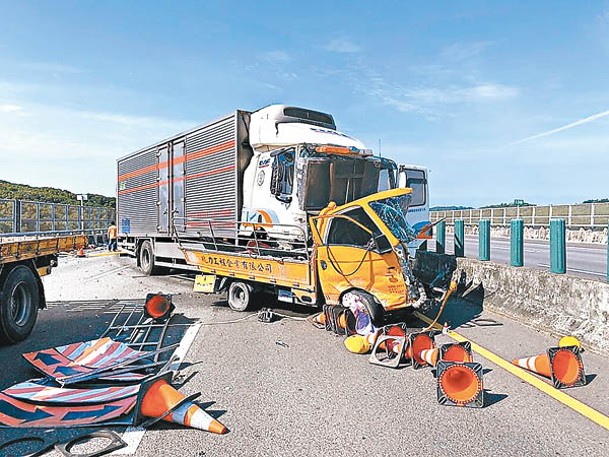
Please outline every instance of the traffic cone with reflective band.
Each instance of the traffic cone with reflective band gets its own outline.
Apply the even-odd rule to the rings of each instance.
[[[325,315],[322,311],[321,313],[319,313],[312,318],[314,322],[320,325],[325,325],[326,320]]]
[[[376,339],[369,359],[369,363],[393,368],[397,368],[403,362],[409,362],[409,359],[404,356],[408,343],[408,338],[403,325],[395,324],[396,325],[387,326],[377,333]]]
[[[579,346],[565,346],[548,348],[547,353],[529,357],[514,360],[513,364],[551,379],[554,387],[559,389],[563,388],[581,386],[586,385],[586,379],[583,362]]]
[[[401,337],[407,338],[407,333],[403,326],[399,324],[388,326],[383,329],[383,334],[388,336]],[[381,349],[386,349],[389,351],[397,354],[398,353],[403,352],[400,341],[393,339],[389,338],[383,345],[379,345]]]
[[[166,320],[176,307],[173,303],[171,295],[165,295],[160,293],[156,294],[150,294],[146,295],[146,300],[144,308],[145,315],[155,320]]]
[[[226,427],[208,414],[200,407],[189,401],[185,401],[186,397],[169,384],[171,373],[165,373],[142,384],[139,392],[135,410],[135,425],[142,424],[144,417],[159,418],[169,411],[172,410],[163,420],[218,434],[223,434],[227,432]]]
[[[438,360],[438,355],[439,351],[436,347],[432,349],[423,349],[420,353],[420,359],[424,361],[427,365],[434,367],[436,364]]]
[[[481,364],[468,362],[464,363],[444,361],[439,361],[436,368],[437,386],[437,394],[438,402],[443,405],[467,407],[484,407],[483,371]]]
[[[423,350],[435,349],[436,347],[434,339],[435,335],[435,331],[424,332],[414,333],[409,335],[409,345],[406,351],[406,356],[412,360],[413,369],[417,369],[430,365],[420,356]]]
[[[420,353],[420,359],[430,366],[435,367],[439,360],[455,362],[473,362],[473,357],[471,351],[471,343],[467,342],[463,342],[461,343],[447,343],[438,348],[423,349]]]

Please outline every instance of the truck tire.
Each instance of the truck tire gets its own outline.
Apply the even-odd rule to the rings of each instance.
[[[371,320],[375,327],[381,327],[385,325],[385,311],[381,304],[376,301],[372,295],[364,291],[355,289],[345,293],[342,299],[348,294],[353,294],[364,305],[368,312],[370,316]]]
[[[148,276],[152,276],[158,274],[160,270],[159,267],[155,266],[154,250],[151,242],[147,240],[141,244],[139,251],[139,258],[140,268],[144,274]]]
[[[249,284],[239,281],[235,281],[230,284],[228,291],[228,303],[230,308],[236,311],[240,312],[245,311],[249,308],[252,303],[253,289]]]
[[[26,265],[18,265],[9,271],[5,278],[2,288],[2,295],[0,299],[0,343],[7,344],[14,344],[27,338],[32,331],[36,321],[40,302],[40,293],[38,282],[33,272]]]

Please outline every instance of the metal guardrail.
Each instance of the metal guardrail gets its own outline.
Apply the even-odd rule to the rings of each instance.
[[[462,219],[466,225],[477,225],[479,220],[488,219],[493,226],[509,226],[512,219],[522,219],[525,226],[550,227],[550,219],[564,219],[568,227],[578,228],[582,227],[604,229],[609,222],[609,203],[586,203],[588,204],[566,205],[531,206],[516,206],[493,208],[486,208],[463,210],[430,211],[431,223],[444,218],[448,224],[453,224],[455,220]]]
[[[567,270],[566,241],[566,224],[564,219],[554,217],[549,223],[550,270],[552,273],[565,274]],[[510,223],[510,265],[514,267],[524,267],[524,246],[524,223],[522,219],[512,219]],[[490,261],[491,243],[491,224],[489,219],[480,219],[478,223],[478,261]],[[465,257],[465,221],[461,219],[455,219],[453,224],[454,228],[454,256],[459,257]],[[435,252],[444,254],[446,247],[446,220],[441,220],[436,224],[435,235]],[[609,283],[609,243],[607,243],[606,279]],[[427,246],[425,242],[421,249],[426,250]],[[609,225],[604,227],[609,230]]]
[[[77,231],[87,233],[104,233],[111,221],[115,219],[115,212],[112,208],[93,206],[86,206],[52,203],[18,200],[0,199],[0,236],[6,237],[11,236],[29,236],[72,233]]]

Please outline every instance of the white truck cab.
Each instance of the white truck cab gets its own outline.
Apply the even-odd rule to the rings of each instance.
[[[249,140],[254,154],[243,176],[243,204],[241,220],[246,222],[266,224],[265,231],[273,230],[273,238],[286,240],[294,236],[288,229],[282,229],[281,225],[297,225],[307,231],[307,215],[318,213],[331,200],[340,205],[385,189],[396,187],[397,166],[393,161],[376,157],[359,140],[337,131],[332,115],[310,110],[282,105],[272,105],[251,114]]]

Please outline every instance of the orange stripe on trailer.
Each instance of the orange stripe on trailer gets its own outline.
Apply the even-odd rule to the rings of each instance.
[[[208,148],[197,151],[174,159],[172,165],[176,165],[203,157],[218,152],[231,148],[235,146],[235,140],[230,140],[230,141]],[[169,161],[164,161],[130,172],[128,172],[118,176],[118,181],[139,176],[154,171],[169,167],[170,165]]]
[[[234,170],[235,167],[232,165],[218,169],[200,173],[178,178],[172,180],[173,183],[206,176],[222,173],[228,171]],[[165,180],[157,183],[153,183],[125,190],[119,191],[119,195],[122,195],[138,191],[144,190],[169,184],[170,182],[169,180]]]
[[[194,160],[218,152],[231,148],[235,146],[235,140],[231,140],[226,142],[209,148],[194,152],[185,156],[186,161]]]
[[[190,175],[174,180],[174,182],[178,182],[181,180],[185,180],[185,181],[211,175],[223,173],[229,171],[231,171],[235,169],[235,165],[231,165],[221,168],[217,169]]]

